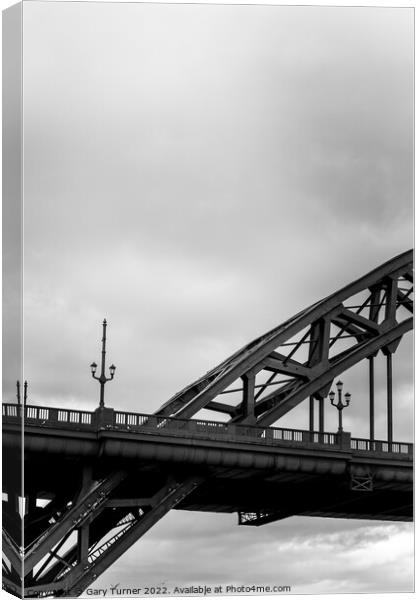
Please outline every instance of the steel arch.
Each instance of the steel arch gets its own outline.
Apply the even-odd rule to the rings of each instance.
[[[385,354],[392,354],[396,349],[400,340],[413,326],[413,251],[409,250],[395,257],[337,292],[314,304],[242,348],[208,373],[175,395],[157,411],[157,415],[190,418],[203,408],[229,415],[232,421],[256,423],[266,426],[271,425],[309,396],[324,398],[328,393],[333,379],[363,359],[373,356],[380,350]],[[219,398],[220,394],[228,395],[230,386],[238,379],[242,380],[242,397],[239,403],[226,403]],[[265,382],[256,386],[256,374],[266,376]],[[340,352],[334,352],[338,344],[344,341],[347,347]],[[279,375],[287,377],[277,384],[275,378]],[[274,387],[273,391],[267,392],[268,387]]]

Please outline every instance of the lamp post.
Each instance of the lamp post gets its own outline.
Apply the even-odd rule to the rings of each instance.
[[[110,377],[107,378],[105,375],[105,366],[106,344],[106,332],[107,322],[104,318],[103,325],[102,348],[101,373],[99,377],[95,375],[97,368],[97,364],[94,362],[90,365],[92,377],[100,382],[100,400],[99,407],[102,408],[104,407],[104,391],[105,383],[113,379],[115,373],[116,367],[112,364],[109,368],[110,373]]]
[[[335,392],[330,390],[329,396],[331,404],[337,408],[339,416],[339,422],[338,433],[343,433],[342,420],[342,412],[345,407],[349,406],[351,398],[351,394],[347,392],[344,396],[345,401],[343,404],[342,397],[343,383],[339,380],[336,385],[338,393],[338,399],[337,403],[334,402],[335,396]]]
[[[20,383],[19,379],[16,383],[17,393],[17,402],[19,406],[21,403]],[[24,382],[24,392],[23,405],[26,406],[27,394],[27,390],[28,384],[26,380]]]

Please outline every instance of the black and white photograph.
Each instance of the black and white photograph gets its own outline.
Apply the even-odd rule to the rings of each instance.
[[[414,453],[413,274],[414,216],[414,7],[388,3],[376,6],[58,1],[26,0],[3,9],[3,426],[3,596],[29,598],[129,598],[263,596],[414,593],[413,457]]]

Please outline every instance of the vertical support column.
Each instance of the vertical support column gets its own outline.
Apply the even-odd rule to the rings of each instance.
[[[392,380],[392,354],[388,353],[386,356],[387,362],[387,440],[390,444],[393,440],[393,411]]]
[[[369,409],[370,431],[369,438],[372,443],[375,438],[374,412],[374,356],[370,356],[368,360],[369,360]]]
[[[243,414],[245,418],[244,423],[255,423],[255,372],[250,372],[242,376],[243,386]]]
[[[310,432],[314,432],[314,398],[312,394],[309,398],[309,428]]]
[[[320,433],[324,433],[324,398],[320,398],[319,401],[319,431]]]

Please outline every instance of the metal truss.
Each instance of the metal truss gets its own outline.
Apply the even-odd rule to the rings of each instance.
[[[252,423],[267,426],[271,425],[307,398],[322,400],[327,396],[334,378],[364,359],[372,359],[381,350],[388,358],[394,353],[401,339],[413,326],[413,252],[408,251],[391,260],[337,292],[316,303],[244,347],[201,378],[174,396],[156,412],[157,415],[190,418],[203,409],[228,415],[233,422]]]
[[[134,498],[115,497],[119,486],[128,475],[123,470],[111,474],[100,481],[94,481],[88,490],[84,489],[70,510],[58,521],[45,530],[37,540],[26,548],[19,560],[14,573],[4,563],[3,584],[8,591],[20,596],[21,592],[21,585],[18,575],[19,571],[23,566],[24,576],[24,597],[65,596],[76,597],[170,510],[178,504],[200,484],[202,480],[199,476],[178,481],[170,477],[150,497]],[[12,543],[8,544],[6,536],[6,556],[9,556]]]
[[[278,520],[277,513],[273,513],[262,511],[256,511],[254,512],[238,512],[238,525],[254,526],[258,526],[264,524],[273,520]]]
[[[373,478],[372,474],[365,474],[367,475],[360,476],[352,475],[350,483],[350,489],[354,491],[371,492],[373,491]]]

